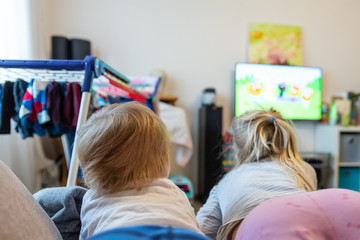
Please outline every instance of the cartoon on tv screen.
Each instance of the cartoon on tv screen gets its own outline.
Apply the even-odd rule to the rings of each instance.
[[[302,120],[319,120],[321,117],[321,90],[322,72],[320,68],[312,67],[303,67],[255,64],[236,63],[235,78],[235,115],[239,116],[249,110],[258,109],[267,109],[271,107],[280,112],[285,119]]]

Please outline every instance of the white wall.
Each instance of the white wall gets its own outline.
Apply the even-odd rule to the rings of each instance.
[[[200,104],[200,96],[205,87],[215,87],[217,94],[217,104],[224,107],[223,112],[224,129],[228,128],[232,117],[233,73],[235,62],[247,62],[247,23],[254,22],[302,26],[304,65],[322,67],[324,74],[324,99],[329,102],[332,92],[351,90],[360,91],[358,81],[360,61],[360,48],[357,43],[360,38],[359,16],[360,1],[354,0],[331,1],[327,0],[305,0],[299,1],[283,0],[141,0],[62,0],[48,2],[47,21],[48,34],[46,38],[50,39],[50,35],[62,35],[72,38],[88,38],[92,44],[93,55],[97,56],[126,75],[146,75],[156,68],[164,69],[170,78],[165,87],[165,93],[179,96],[178,106],[185,108],[190,124],[195,146],[194,158],[187,168],[189,176],[197,186],[196,178],[197,168],[196,163],[197,149],[197,115]],[[314,142],[313,137],[314,123],[296,123],[300,138],[300,149],[304,151],[312,151]],[[47,47],[50,55],[49,41]]]

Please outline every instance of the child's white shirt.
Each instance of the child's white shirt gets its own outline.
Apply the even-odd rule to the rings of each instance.
[[[101,195],[96,194],[94,190],[90,190],[84,195],[81,213],[81,225],[80,239],[84,239],[98,233],[111,229],[120,227],[140,225],[152,225],[173,226],[188,229],[202,234],[198,226],[193,208],[190,204],[186,194],[181,190],[169,179],[162,178],[153,181],[151,185],[142,189],[141,191],[133,190],[127,190],[111,194]]]

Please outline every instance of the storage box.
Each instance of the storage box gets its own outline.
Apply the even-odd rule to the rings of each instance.
[[[341,133],[340,144],[340,162],[359,162],[360,164],[360,133]]]
[[[339,170],[339,188],[352,189],[350,190],[360,191],[360,168],[356,167],[341,167]]]

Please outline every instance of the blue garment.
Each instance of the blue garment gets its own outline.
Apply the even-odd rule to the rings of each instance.
[[[67,165],[70,166],[70,162],[73,150],[73,145],[75,138],[76,129],[75,128],[71,128],[67,134],[66,135],[70,148],[69,150],[70,152],[70,158],[68,163],[67,161]],[[81,179],[83,178],[83,174],[81,168],[79,167],[77,175],[77,179]]]
[[[158,226],[151,225],[147,226],[136,226],[116,228],[92,236],[87,240],[116,240],[120,239],[143,240],[208,240],[210,239],[198,233],[185,229],[169,226]]]
[[[83,197],[87,190],[84,188],[76,186],[77,187],[62,187],[46,188],[41,190],[33,195],[36,200],[41,206],[55,224],[64,239],[71,240],[78,240],[80,232],[81,227],[80,214],[82,203]]]

